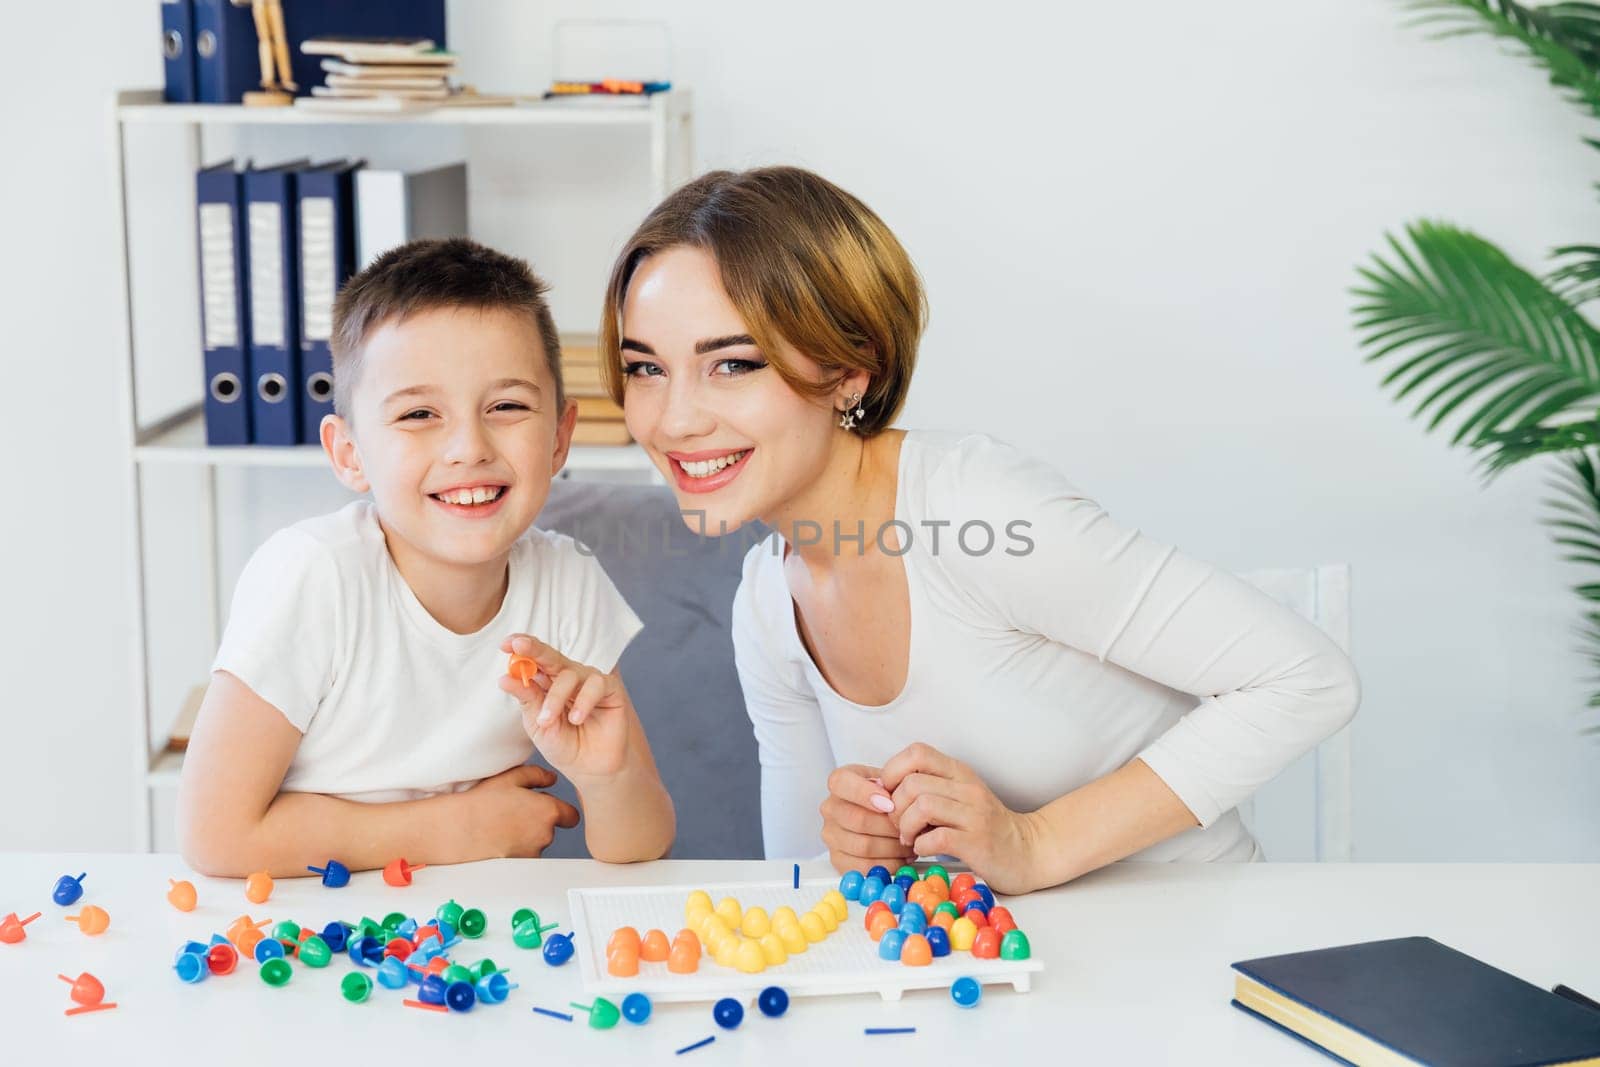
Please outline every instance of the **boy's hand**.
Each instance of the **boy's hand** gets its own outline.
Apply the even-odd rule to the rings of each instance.
[[[1035,860],[1036,818],[1008,809],[970,767],[928,745],[917,742],[885,762],[881,777],[884,788],[891,792],[900,841],[922,856],[946,854],[958,857],[998,893],[1025,893],[1036,887]]]
[[[556,827],[571,828],[578,826],[580,816],[576,808],[559,798],[539,791],[554,784],[557,778],[548,769],[535,765],[521,765],[485,779],[457,795],[470,807],[470,815],[462,824],[486,835],[485,849],[496,856],[519,858],[539,857],[552,841]]]
[[[508,637],[501,647],[512,656],[533,661],[538,669],[524,680],[509,673],[500,679],[500,687],[521,701],[524,726],[537,748],[550,763],[574,780],[602,778],[616,774],[628,765],[630,701],[619,677],[573,661],[555,649],[528,635],[519,634]]]

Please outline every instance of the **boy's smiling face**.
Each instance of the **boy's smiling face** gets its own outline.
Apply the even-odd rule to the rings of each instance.
[[[403,574],[417,564],[469,567],[502,562],[513,543],[533,524],[567,455],[576,418],[576,404],[557,411],[556,389],[535,324],[526,316],[504,310],[444,306],[378,326],[365,341],[347,419],[329,415],[323,423],[323,444],[341,481],[354,491],[371,491],[393,555]]]

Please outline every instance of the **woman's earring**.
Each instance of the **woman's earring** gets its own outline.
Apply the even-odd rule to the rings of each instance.
[[[864,408],[860,406],[862,394],[858,392],[853,394],[847,402],[847,409],[840,414],[839,426],[846,430],[853,430],[857,424],[857,420],[864,416]]]

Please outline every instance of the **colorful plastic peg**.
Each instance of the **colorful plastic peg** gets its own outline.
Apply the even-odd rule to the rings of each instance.
[[[376,976],[378,983],[386,988],[393,989],[404,988],[408,982],[408,978],[406,966],[399,958],[390,957],[383,960],[377,967]]]
[[[250,874],[246,881],[245,894],[248,900],[256,904],[263,904],[270,898],[274,885],[273,880],[267,871],[263,870]]]
[[[762,990],[758,998],[758,1006],[763,1015],[773,1018],[781,1017],[786,1011],[789,1004],[789,998],[785,990],[777,986],[769,986]]]
[[[378,938],[370,936],[351,937],[348,943],[347,951],[353,961],[359,966],[370,967],[380,965],[385,957],[384,945]]]
[[[588,1023],[591,1028],[600,1029],[609,1029],[615,1026],[619,1019],[621,1014],[617,1005],[603,997],[597,997],[591,1005],[583,1005],[573,1002],[569,1006],[588,1013]]]
[[[517,984],[509,982],[506,976],[507,972],[487,973],[476,982],[477,998],[485,1004],[501,1004],[507,997],[510,990],[517,988]]]
[[[435,916],[440,922],[447,923],[453,928],[459,928],[460,919],[464,909],[452,899],[436,908]]]
[[[851,870],[842,876],[839,885],[839,890],[847,900],[858,900],[865,877],[858,871]]]
[[[211,973],[205,956],[195,952],[183,952],[178,955],[174,965],[174,969],[181,981],[190,984],[196,984],[207,978]]]
[[[83,972],[75,979],[58,974],[58,978],[72,986],[69,994],[72,1000],[81,1005],[97,1005],[103,1001],[105,993],[103,985],[93,974]]]
[[[984,927],[977,930],[971,949],[973,957],[981,959],[990,959],[999,958],[1001,935],[991,927]]]
[[[950,989],[952,1000],[959,1006],[963,1008],[972,1008],[977,1006],[981,999],[981,986],[976,980],[970,977],[962,977],[955,980]]]
[[[640,958],[646,962],[666,962],[670,954],[670,945],[664,932],[659,929],[649,929],[642,940],[640,950]]]
[[[559,924],[541,924],[537,913],[524,909],[529,917],[514,923],[513,941],[518,947],[526,949],[539,948],[543,942],[543,935],[550,930],[557,929]],[[523,915],[520,910],[517,915]]]
[[[891,929],[884,932],[879,942],[878,953],[881,959],[895,961],[900,960],[906,940],[906,936],[904,932],[897,929]]]
[[[68,906],[79,900],[83,892],[81,883],[86,877],[86,873],[80,875],[75,878],[69,875],[63,875],[56,881],[52,894],[52,898],[55,903],[62,906]]]
[[[477,999],[475,988],[469,981],[456,981],[447,984],[445,995],[445,1003],[449,1009],[458,1012],[469,1012],[475,1004]]]
[[[184,912],[191,912],[197,904],[197,894],[195,888],[191,882],[184,880],[177,880],[169,879],[169,890],[166,895],[167,900],[177,909]]]
[[[932,958],[942,958],[949,955],[951,951],[951,945],[947,931],[938,925],[928,927],[924,935],[928,943]]]
[[[383,880],[389,885],[397,887],[411,886],[413,872],[423,869],[428,865],[424,864],[411,865],[403,858],[398,858],[387,864],[383,871]]]
[[[728,1030],[736,1029],[742,1021],[744,1013],[743,1007],[738,1000],[731,998],[724,998],[717,1001],[714,1006],[713,1013],[714,1020],[719,1027]]]
[[[338,953],[345,951],[348,938],[348,927],[337,919],[327,924],[319,934],[331,952]]]
[[[19,920],[15,913],[8,914],[0,923],[0,942],[11,944],[19,943],[25,939],[26,935],[25,929],[26,925],[39,918],[43,913],[37,912],[28,918]]]
[[[1009,909],[1003,906],[997,906],[989,910],[987,917],[988,924],[996,929],[1003,936],[1018,927]]]
[[[455,924],[463,937],[471,939],[477,939],[485,933],[487,926],[487,920],[484,912],[476,908],[470,908],[462,911],[459,922]]]
[[[350,878],[350,871],[344,864],[330,858],[322,868],[308,865],[306,870],[321,875],[322,884],[329,888],[339,888],[348,885]]]
[[[372,988],[372,980],[364,972],[353,971],[346,974],[340,984],[341,996],[350,1003],[361,1003],[368,999]]]
[[[81,932],[89,936],[95,936],[104,932],[109,926],[110,917],[106,911],[94,905],[88,905],[83,907],[78,915],[66,917],[67,921],[72,921],[77,923]]]
[[[434,1004],[444,1004],[448,987],[443,978],[438,975],[427,975],[419,984],[417,999],[423,1003]]]
[[[253,957],[257,963],[263,965],[271,959],[283,959],[285,952],[282,942],[275,938],[263,936],[254,948]]]
[[[570,960],[574,951],[571,939],[572,934],[552,934],[543,948],[543,957],[550,966],[561,966]]]
[[[205,957],[207,967],[211,973],[219,975],[228,975],[236,968],[239,956],[237,951],[230,943],[224,942],[211,945],[207,951]]]
[[[318,968],[327,966],[331,959],[332,953],[331,948],[323,938],[315,934],[311,934],[300,943],[298,951],[298,957],[303,964],[309,967]]]
[[[271,958],[262,963],[259,970],[260,979],[270,986],[281,987],[289,981],[292,975],[292,968],[288,961],[282,958]]]
[[[1025,960],[1031,957],[1031,946],[1025,933],[1019,929],[1012,929],[1004,933],[1000,946],[1000,958],[1008,960]]]
[[[513,653],[510,657],[507,673],[521,682],[524,687],[530,686],[534,677],[540,672],[536,661],[528,657]]]
[[[623,1001],[621,1007],[622,1016],[635,1025],[642,1025],[648,1021],[653,1009],[652,1004],[648,996],[642,993],[635,992],[628,995]]]

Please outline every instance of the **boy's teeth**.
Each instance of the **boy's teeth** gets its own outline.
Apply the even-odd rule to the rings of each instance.
[[[681,461],[680,465],[690,477],[697,478],[707,477],[742,459],[746,452],[740,451],[710,460],[704,461]]]
[[[496,499],[504,492],[502,488],[475,487],[476,488],[438,494],[438,498],[444,502],[457,505],[467,506],[486,503]]]

